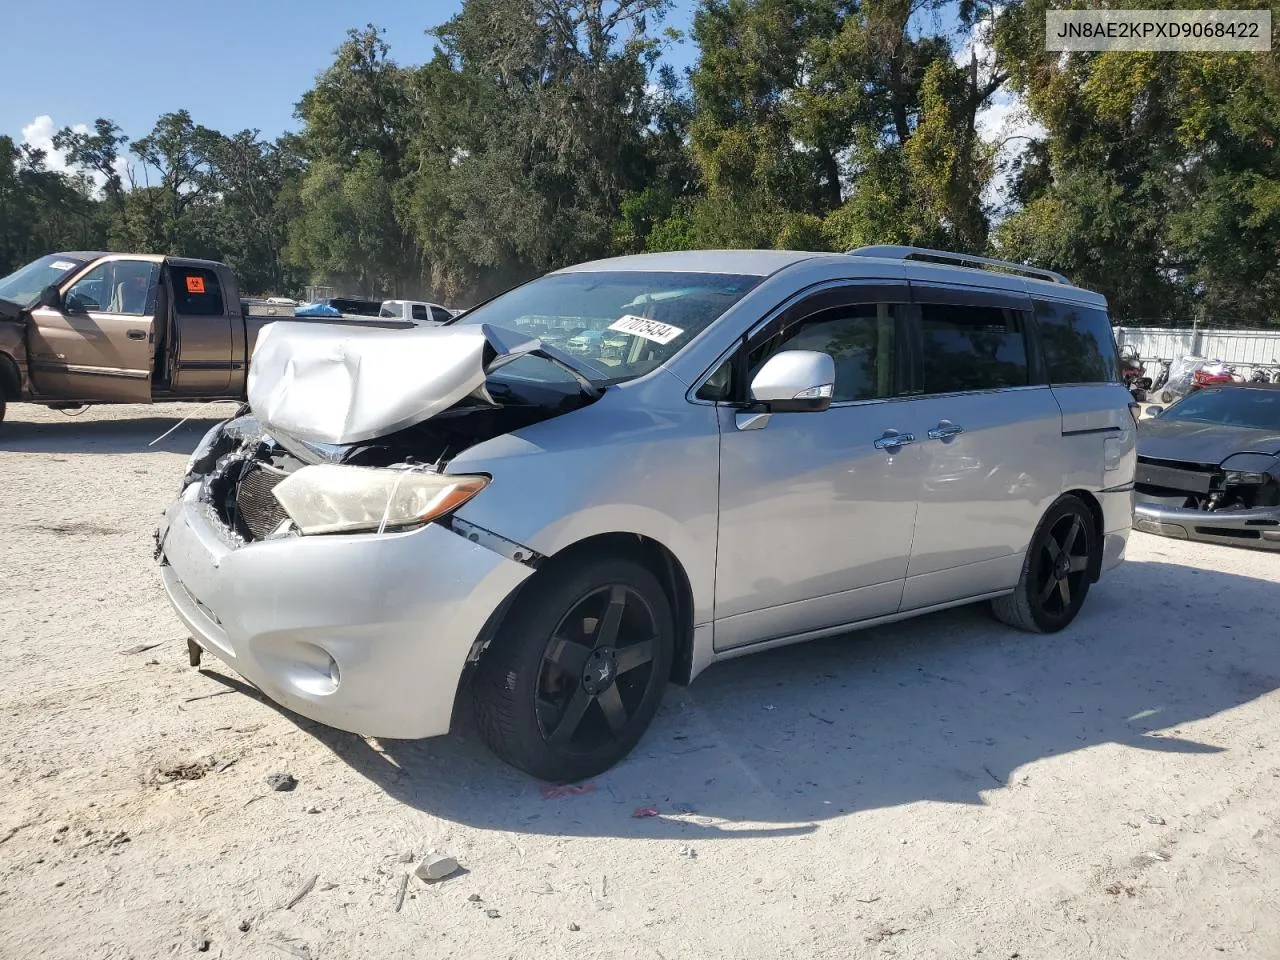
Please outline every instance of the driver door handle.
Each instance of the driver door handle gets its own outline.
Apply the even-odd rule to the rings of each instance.
[[[137,341],[146,340],[147,335],[145,330],[131,329],[127,331],[128,339]]]
[[[874,447],[879,450],[895,451],[903,446],[916,442],[913,434],[888,430],[879,438],[874,441]]]
[[[947,440],[964,432],[964,428],[947,420],[941,420],[935,428],[928,430],[928,438],[938,440]]]

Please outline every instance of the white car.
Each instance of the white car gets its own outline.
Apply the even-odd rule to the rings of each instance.
[[[438,304],[428,302],[404,300],[388,300],[383,302],[379,313],[379,317],[408,320],[417,324],[434,326],[449,321],[454,316],[454,312]]]

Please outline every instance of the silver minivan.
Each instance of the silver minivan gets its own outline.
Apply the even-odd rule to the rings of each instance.
[[[471,704],[482,735],[503,759],[546,780],[571,781],[608,769],[641,739],[669,682],[686,684],[716,660],[983,600],[1001,621],[1032,632],[1060,631],[1074,620],[1092,583],[1122,560],[1132,519],[1136,429],[1103,299],[1046,270],[932,250],[874,246],[842,255],[776,251],[699,251],[626,257],[572,266],[510,290],[443,326],[394,331],[279,322],[265,329],[252,359],[246,407],[202,439],[156,538],[166,592],[191,634],[192,663],[208,650],[289,710],[342,729],[392,739],[446,734],[459,704]]]

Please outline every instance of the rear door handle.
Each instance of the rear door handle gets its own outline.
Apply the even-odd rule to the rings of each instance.
[[[146,331],[142,330],[132,329],[127,331],[127,335],[128,339],[138,341],[145,340],[147,336]]]
[[[914,434],[902,433],[892,430],[887,430],[882,436],[874,441],[874,447],[879,450],[894,451],[904,446],[915,442]]]
[[[928,438],[936,440],[948,440],[964,432],[964,428],[947,420],[941,420],[935,428],[928,430]]]

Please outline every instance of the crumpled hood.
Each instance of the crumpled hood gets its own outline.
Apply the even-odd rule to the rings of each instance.
[[[487,375],[507,362],[542,349],[539,340],[488,325],[427,327],[397,330],[276,321],[260,332],[248,372],[247,392],[250,408],[267,430],[286,433],[301,440],[330,444],[351,444],[392,433],[428,419],[471,395],[492,404],[484,385]]]
[[[1145,458],[1211,465],[1217,465],[1233,454],[1249,452],[1270,455],[1280,453],[1280,435],[1276,431],[1172,419],[1162,419],[1157,417],[1140,421],[1137,443],[1138,455]]]

